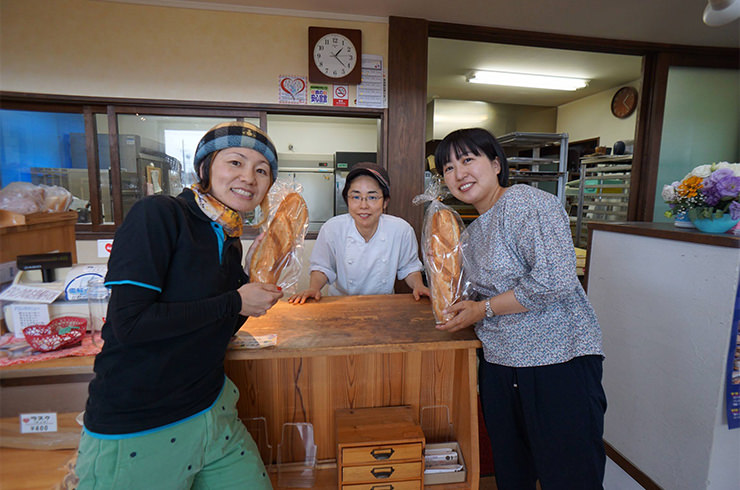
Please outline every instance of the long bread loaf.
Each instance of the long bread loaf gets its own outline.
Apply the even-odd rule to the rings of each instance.
[[[257,282],[277,284],[284,267],[289,263],[290,257],[296,243],[296,239],[303,231],[308,218],[308,210],[304,199],[297,193],[290,193],[285,196],[275,213],[275,215],[266,232],[264,238],[251,258],[249,270],[250,282]]]
[[[431,289],[433,311],[437,323],[445,323],[451,319],[453,315],[443,315],[442,310],[455,303],[460,297],[462,265],[462,257],[460,243],[460,228],[455,214],[447,209],[441,209],[432,215],[429,236],[429,244],[427,261],[430,267],[428,271]]]

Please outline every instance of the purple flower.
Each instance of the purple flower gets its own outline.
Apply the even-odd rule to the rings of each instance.
[[[704,179],[701,191],[705,198],[706,204],[713,207],[717,205],[722,198],[736,198],[740,193],[740,177],[736,177],[731,169],[727,168],[720,168],[712,173],[710,176]]]
[[[740,219],[740,202],[736,201],[734,201],[730,203],[729,210],[731,218],[731,219],[735,220],[736,219]]]

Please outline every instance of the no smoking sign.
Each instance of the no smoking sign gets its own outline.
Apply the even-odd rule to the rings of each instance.
[[[349,91],[347,85],[334,85],[333,90],[333,106],[340,106],[347,107],[349,104]]]

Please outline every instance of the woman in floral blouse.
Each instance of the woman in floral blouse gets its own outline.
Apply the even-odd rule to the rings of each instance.
[[[492,444],[498,489],[534,489],[538,479],[543,489],[601,489],[606,459],[602,439],[606,399],[601,384],[603,355],[600,330],[597,319],[576,274],[576,260],[568,218],[563,207],[555,196],[527,185],[508,186],[508,168],[505,155],[495,137],[484,129],[474,128],[454,131],[439,144],[435,156],[437,170],[443,175],[447,186],[456,198],[475,207],[480,216],[467,228],[464,241],[465,274],[472,287],[472,300],[462,301],[447,309],[456,315],[439,329],[454,331],[473,325],[483,347],[479,371],[480,394],[484,418]]]

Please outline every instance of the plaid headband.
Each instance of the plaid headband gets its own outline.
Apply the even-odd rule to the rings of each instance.
[[[194,168],[197,176],[199,174],[200,166],[209,154],[222,149],[240,147],[252,149],[262,154],[270,163],[273,183],[277,177],[278,169],[277,153],[274,144],[264,132],[255,126],[245,122],[234,121],[216,125],[204,135],[197,147],[194,158]]]

